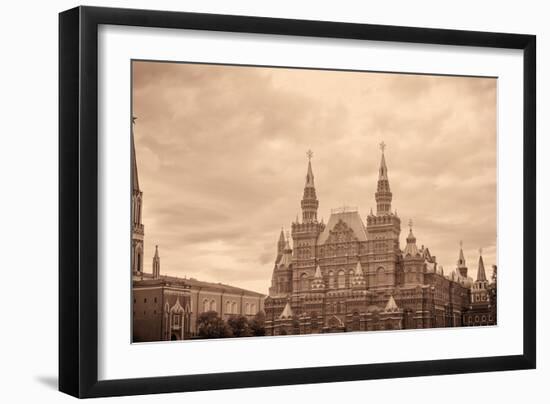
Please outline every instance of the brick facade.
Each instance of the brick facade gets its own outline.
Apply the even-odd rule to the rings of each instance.
[[[484,280],[485,272],[481,255],[476,282],[469,277],[461,246],[456,270],[447,276],[427,247],[417,246],[411,223],[404,248],[400,246],[401,221],[396,212],[391,210],[392,197],[384,153],[382,153],[376,193],[376,214],[371,211],[364,223],[356,208],[333,209],[327,224],[317,220],[318,204],[311,161],[308,165],[302,203],[302,219],[293,221],[291,235],[280,233],[269,294],[265,302],[267,335],[307,334],[312,333],[443,327],[496,324],[496,278],[491,282]]]

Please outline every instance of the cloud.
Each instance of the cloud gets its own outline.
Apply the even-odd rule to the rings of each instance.
[[[487,269],[496,259],[496,79],[308,70],[145,62],[133,62],[133,114],[138,117],[135,134],[140,184],[143,191],[146,253],[152,256],[154,245],[159,243],[162,257],[162,271],[246,287],[265,293],[269,285],[280,227],[287,228],[299,212],[307,164],[305,150],[314,150],[313,166],[318,197],[320,201],[319,216],[328,221],[330,209],[343,205],[358,206],[363,218],[375,204],[374,197],[380,154],[378,143],[384,139],[394,207],[402,218],[402,247],[408,230],[405,225],[412,217],[418,243],[427,245],[447,271],[453,268],[457,259],[459,239],[464,241],[471,274],[475,274],[478,247],[484,247]]]

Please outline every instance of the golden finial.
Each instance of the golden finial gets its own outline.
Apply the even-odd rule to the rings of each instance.
[[[383,141],[379,144],[380,150],[381,148],[381,150],[383,154],[386,147],[386,145],[384,141]]]
[[[310,150],[309,149],[306,153],[306,157],[307,155],[309,162],[313,156],[313,152]]]

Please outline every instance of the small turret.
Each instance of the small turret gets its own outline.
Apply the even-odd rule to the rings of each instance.
[[[379,170],[379,174],[377,186],[377,190],[375,194],[375,197],[377,205],[377,216],[383,215],[387,215],[391,214],[391,207],[392,195],[389,184],[388,173],[385,158],[384,151],[386,146],[384,142],[380,142],[380,148],[382,152],[381,160]]]
[[[397,305],[393,296],[394,295],[390,295],[390,298],[389,298],[384,310],[386,312],[395,312],[399,311],[399,307]]]
[[[476,282],[479,283],[487,283],[486,273],[485,271],[484,264],[482,256],[482,251],[480,248],[480,255],[478,264],[478,268]]]
[[[355,288],[363,288],[366,286],[366,282],[365,278],[360,261],[358,261],[355,269],[354,272],[352,280],[352,287]]]
[[[319,204],[316,193],[314,182],[314,177],[311,164],[311,160],[313,153],[310,149],[307,153],[308,161],[308,167],[306,176],[306,180],[304,189],[303,196],[301,203],[302,213],[302,223],[310,223],[317,222],[317,211]]]
[[[416,238],[413,233],[412,230],[412,220],[409,220],[409,227],[410,229],[409,234],[406,240],[407,244],[402,254],[406,257],[414,257],[419,256],[421,255],[416,244]]]
[[[287,302],[282,312],[279,317],[281,319],[288,319],[293,317],[293,313],[289,302]]]
[[[467,278],[468,272],[468,270],[464,256],[463,249],[463,243],[461,239],[460,244],[460,246],[459,257],[457,261],[457,270],[460,275],[465,278]]]
[[[160,259],[158,251],[158,245],[156,245],[155,248],[155,253],[153,259],[152,270],[153,278],[157,280],[160,276]]]
[[[311,288],[313,290],[319,291],[325,289],[325,285],[320,267],[321,266],[317,265],[313,280],[312,279]]]
[[[280,261],[284,251],[286,243],[283,227],[281,230],[279,238],[277,245],[277,254],[275,262],[277,265]]]

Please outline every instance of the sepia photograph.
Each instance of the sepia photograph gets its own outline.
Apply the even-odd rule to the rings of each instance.
[[[131,64],[131,213],[132,343],[144,342],[384,331],[497,325],[497,77],[439,75],[135,60]]]

